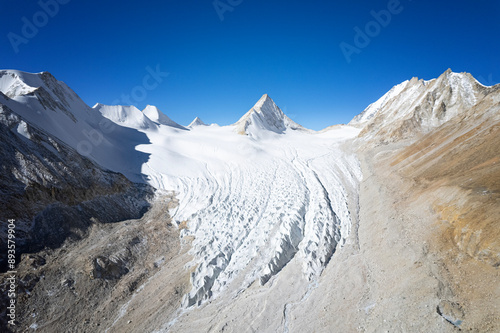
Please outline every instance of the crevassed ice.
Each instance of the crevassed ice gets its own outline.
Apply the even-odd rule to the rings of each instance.
[[[275,148],[267,146],[269,150],[280,150],[281,154],[273,152],[246,164],[229,165],[221,172],[209,172],[206,178],[183,179],[181,201],[199,205],[197,209],[188,216],[182,215],[183,209],[175,217],[178,221],[189,220],[189,228],[182,230],[182,237],[194,236],[192,252],[194,259],[192,265],[196,267],[191,277],[193,288],[184,301],[184,307],[198,304],[224,291],[239,276],[237,289],[245,288],[255,281],[265,284],[295,258],[302,262],[304,276],[311,280],[319,276],[338,247],[343,245],[350,231],[351,217],[348,207],[348,191],[356,187],[361,175],[357,160],[352,156],[346,156],[340,149],[333,147],[309,147],[289,145],[283,146],[281,141]]]

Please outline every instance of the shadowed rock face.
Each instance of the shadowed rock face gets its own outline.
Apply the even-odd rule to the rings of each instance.
[[[38,331],[53,332],[104,332],[107,328],[109,332],[148,332],[153,327],[159,327],[173,315],[180,306],[182,297],[189,289],[189,274],[183,267],[190,258],[185,253],[190,247],[180,248],[179,231],[171,222],[170,216],[164,211],[176,206],[176,201],[171,195],[159,197],[141,219],[120,221],[113,223],[93,223],[84,239],[76,240],[67,239],[61,247],[54,249],[46,248],[34,254],[23,254],[17,267],[18,294],[17,321],[16,331],[29,331],[36,327]],[[3,282],[5,276],[0,274]],[[1,332],[8,332],[7,328]]]
[[[0,175],[0,200],[2,207],[0,214],[2,232],[1,241],[5,245],[6,223],[8,219],[16,219],[17,245],[17,256],[26,251],[37,251],[45,247],[58,248],[68,237],[79,239],[86,235],[88,227],[96,220],[106,223],[140,217],[149,206],[153,193],[149,186],[131,183],[123,175],[104,170],[56,139],[29,125],[7,107],[0,105],[0,167],[3,171]],[[5,254],[2,253],[1,269],[5,271]]]

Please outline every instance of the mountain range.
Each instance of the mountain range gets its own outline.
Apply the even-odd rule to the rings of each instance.
[[[500,142],[500,85],[484,86],[467,73],[446,72],[429,82],[416,78],[398,84],[345,125],[330,126],[321,131],[309,130],[292,121],[266,93],[233,125],[206,124],[197,117],[187,126],[181,126],[153,105],[140,110],[133,106],[86,105],[73,90],[47,72],[35,74],[3,69],[0,73],[0,127],[2,244],[7,244],[6,220],[16,219],[19,281],[18,322],[20,329],[48,332],[84,331],[123,332],[167,331],[178,332],[209,331],[329,332],[430,331],[452,332],[456,330],[491,331],[500,330],[499,309],[500,224],[500,166],[497,147]],[[1,258],[0,268],[6,273],[6,257]],[[6,330],[15,329],[2,322]],[[0,302],[9,302],[4,294]]]

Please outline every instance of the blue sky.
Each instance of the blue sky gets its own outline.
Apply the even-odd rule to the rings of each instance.
[[[33,72],[48,71],[72,87],[90,107],[97,102],[108,104],[128,100],[141,109],[148,104],[155,105],[178,123],[187,124],[197,115],[206,122],[226,125],[237,121],[264,93],[268,93],[290,118],[306,127],[318,130],[330,125],[347,122],[395,85],[414,76],[426,79],[437,77],[448,68],[458,72],[468,71],[485,84],[500,83],[500,3],[492,0],[460,1],[395,0],[385,1],[299,1],[221,0],[183,1],[112,1],[42,0],[38,1],[3,1],[0,37],[0,68]],[[157,81],[147,75],[155,69],[162,73]],[[356,39],[357,30],[366,36]],[[27,28],[32,23],[38,32]]]

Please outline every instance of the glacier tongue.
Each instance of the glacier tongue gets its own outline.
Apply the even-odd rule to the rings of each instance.
[[[303,267],[304,277],[311,280],[318,278],[338,246],[342,246],[350,231],[351,217],[348,206],[348,192],[354,192],[361,175],[357,161],[353,156],[345,154],[338,144],[359,132],[351,128],[336,130],[344,133],[340,136],[328,133],[313,135],[301,132],[290,133],[285,136],[275,135],[273,139],[258,141],[232,133],[234,142],[247,155],[227,157],[222,140],[227,140],[228,132],[210,142],[207,138],[218,132],[224,132],[228,129],[204,127],[198,131],[187,133],[183,143],[171,141],[171,145],[189,147],[187,140],[197,140],[198,135],[205,137],[204,150],[215,151],[212,157],[198,155],[198,160],[202,160],[200,175],[168,177],[174,183],[176,179],[180,206],[173,214],[178,224],[187,221],[187,228],[183,229],[181,235],[186,241],[192,240],[193,267],[197,267],[191,275],[192,289],[183,302],[186,307],[201,303],[223,292],[235,293],[248,287],[255,281],[265,284],[277,274],[292,260],[299,260]],[[222,165],[219,156],[226,156]],[[247,163],[250,157],[253,163]]]

